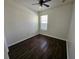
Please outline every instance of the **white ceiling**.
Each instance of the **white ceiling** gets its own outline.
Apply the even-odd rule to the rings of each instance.
[[[38,8],[41,6],[37,5],[31,5],[38,2],[38,0],[12,0],[18,4],[22,5],[29,8],[34,11],[38,12],[39,11],[43,11],[47,9],[52,8],[56,6],[60,6],[59,5],[68,3],[73,1],[75,0],[66,0],[63,4],[62,0],[53,0],[47,3],[47,4],[51,6],[48,8],[44,6],[42,8]]]

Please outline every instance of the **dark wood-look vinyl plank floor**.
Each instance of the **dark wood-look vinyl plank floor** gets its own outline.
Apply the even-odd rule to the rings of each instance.
[[[44,35],[38,34],[40,35],[37,35],[33,37],[23,41],[19,43],[9,47],[9,55],[10,59],[67,59],[66,50],[66,41],[61,40],[54,38],[49,37]]]

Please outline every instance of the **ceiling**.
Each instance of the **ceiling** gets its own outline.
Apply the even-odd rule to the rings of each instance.
[[[42,8],[38,8],[41,6],[37,5],[31,5],[38,2],[38,0],[12,0],[15,2],[18,4],[19,4],[31,9],[32,10],[38,12],[38,11],[42,11],[46,10],[50,8],[52,8],[56,6],[60,6],[58,5],[69,3],[75,0],[67,0],[63,3],[62,0],[53,0],[49,2],[45,3],[51,6],[48,8],[44,6]]]

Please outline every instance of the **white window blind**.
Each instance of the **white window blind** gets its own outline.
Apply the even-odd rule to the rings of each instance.
[[[47,30],[47,26],[48,20],[48,15],[42,15],[40,18],[40,29],[43,30]]]

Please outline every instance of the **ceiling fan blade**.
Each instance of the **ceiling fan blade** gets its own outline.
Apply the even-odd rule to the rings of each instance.
[[[49,5],[45,4],[43,4],[44,6],[49,7]]]
[[[36,5],[40,3],[34,3],[36,4],[32,4],[32,5]]]
[[[67,0],[62,0],[62,2],[65,2]]]
[[[51,1],[52,0],[43,0],[43,4],[44,3]]]

